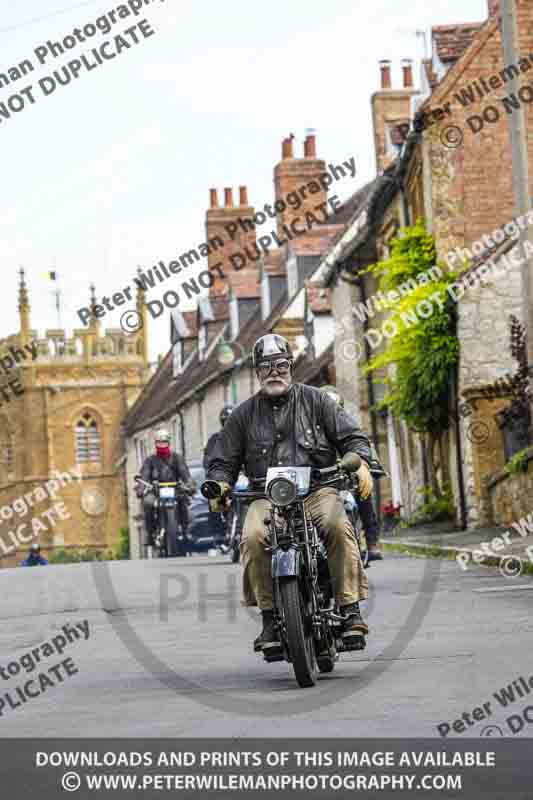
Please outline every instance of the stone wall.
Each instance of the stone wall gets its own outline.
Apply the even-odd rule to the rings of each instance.
[[[490,483],[489,489],[492,517],[496,525],[508,526],[522,518],[528,516],[533,510],[533,455],[527,465],[527,472],[507,475],[502,472],[498,473]]]
[[[483,388],[508,374],[513,374],[517,367],[510,354],[509,343],[510,336],[509,317],[512,314],[521,319],[521,280],[520,267],[513,265],[510,253],[505,258],[497,261],[493,277],[465,291],[458,303],[458,335],[461,345],[459,372],[459,394],[478,407],[472,415],[464,418],[461,423],[463,467],[469,525],[490,524],[491,511],[487,496],[482,487],[504,464],[503,442],[501,433],[495,421],[495,413],[509,403],[509,398],[500,398],[490,401],[483,398]]]

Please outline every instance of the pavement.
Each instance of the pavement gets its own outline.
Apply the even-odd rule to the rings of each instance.
[[[528,536],[514,528],[488,527],[465,530],[458,529],[448,522],[416,526],[404,529],[397,527],[382,537],[383,551],[400,552],[422,556],[455,559],[462,570],[467,572],[473,565],[498,568],[504,576],[516,577],[522,574],[533,574],[533,529]]]
[[[251,648],[259,627],[258,611],[240,606],[241,567],[222,557],[62,565],[25,569],[5,569],[0,572],[3,590],[0,611],[0,737],[235,737],[356,737],[441,738],[438,725],[448,738],[485,737],[489,724],[507,736],[514,736],[507,717],[520,714],[529,701],[524,692],[505,707],[493,695],[522,676],[533,685],[533,578],[528,575],[512,579],[475,565],[464,571],[456,561],[390,554],[369,568],[370,598],[362,607],[370,628],[366,651],[342,654],[332,673],[321,675],[315,688],[298,689],[289,663],[266,664]],[[489,701],[491,710],[480,719],[453,726],[453,722]],[[525,721],[516,736],[532,736],[533,725]],[[61,654],[42,646],[54,641],[62,648]],[[41,656],[38,664],[27,655],[36,649]],[[31,696],[24,695],[24,687],[31,678]]]

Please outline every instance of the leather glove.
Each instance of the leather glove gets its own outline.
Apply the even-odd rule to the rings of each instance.
[[[221,489],[221,496],[208,501],[210,511],[215,512],[222,512],[230,508],[231,502],[231,488],[228,483],[221,481],[217,481],[217,482]]]
[[[356,473],[359,481],[359,492],[362,499],[367,499],[372,494],[373,486],[373,480],[368,466],[364,460],[359,469]]]

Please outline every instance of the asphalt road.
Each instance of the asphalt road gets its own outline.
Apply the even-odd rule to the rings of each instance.
[[[460,738],[479,735],[490,723],[510,736],[505,719],[533,702],[533,689],[504,710],[492,695],[522,675],[527,681],[533,674],[533,578],[504,579],[497,570],[474,568],[464,573],[452,562],[391,556],[368,571],[372,595],[366,609],[371,631],[366,652],[342,654],[332,674],[321,676],[316,688],[298,689],[289,664],[265,664],[250,646],[259,628],[258,613],[239,606],[240,567],[225,560],[197,556],[189,559],[55,566],[1,571],[2,599],[0,610],[0,689],[5,702],[0,718],[0,736],[80,736],[187,737],[318,736],[439,737],[437,727],[491,701],[491,714],[454,735]],[[31,673],[28,659],[15,677],[5,672],[6,666],[62,633],[61,626],[81,624],[87,620],[89,639],[78,628],[80,638],[66,644],[63,654],[49,653]],[[67,658],[72,659],[67,666],[52,672],[43,692],[12,709],[4,697],[8,691],[16,704],[16,687]],[[519,735],[532,736],[533,724],[525,724]]]

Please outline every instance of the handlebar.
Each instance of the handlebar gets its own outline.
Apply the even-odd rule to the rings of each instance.
[[[176,489],[182,491],[187,491],[185,483],[181,480],[169,482],[161,481],[154,481],[153,483],[146,481],[139,475],[134,475],[134,481],[138,483],[142,484],[149,489],[154,490],[157,485],[170,483],[175,485]]]

